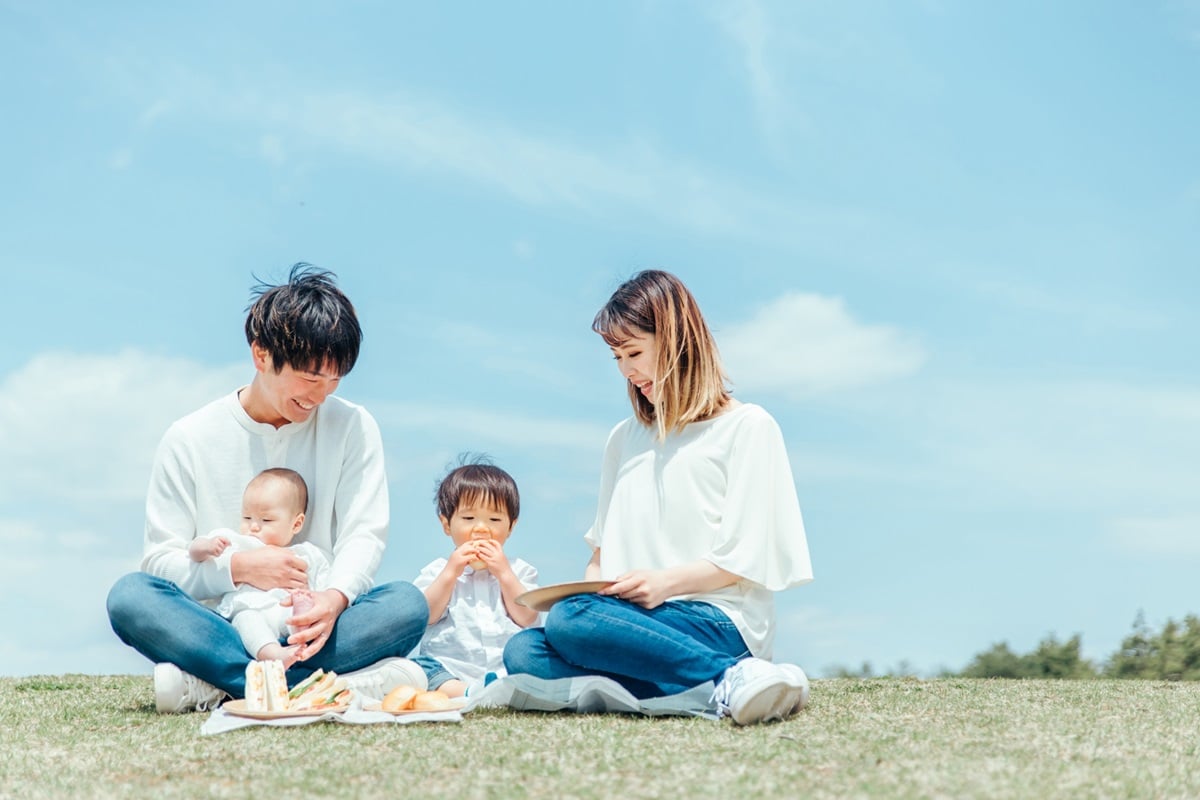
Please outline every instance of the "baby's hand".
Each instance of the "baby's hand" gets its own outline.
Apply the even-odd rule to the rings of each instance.
[[[196,538],[189,544],[188,551],[190,558],[197,562],[203,562],[217,557],[231,544],[229,539],[223,536],[208,538]]]

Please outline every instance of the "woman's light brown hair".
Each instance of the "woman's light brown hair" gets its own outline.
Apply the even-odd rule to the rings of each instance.
[[[659,440],[670,433],[682,430],[687,424],[707,419],[721,412],[730,402],[727,380],[715,342],[693,295],[677,277],[661,270],[645,270],[622,284],[595,317],[592,328],[612,347],[622,345],[635,333],[652,335],[658,350],[655,379],[656,401],[652,402],[630,383],[628,391],[635,415],[645,425],[657,425]]]

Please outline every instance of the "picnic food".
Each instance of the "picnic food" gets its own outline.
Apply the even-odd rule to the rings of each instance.
[[[344,705],[349,701],[351,693],[344,680],[335,673],[318,670],[289,691],[282,662],[275,660],[250,662],[246,669],[246,687],[245,706],[247,711],[271,711],[276,712],[320,709]]]
[[[456,703],[443,693],[436,690],[431,691],[419,692],[413,700],[412,706],[413,710],[434,711],[446,710],[458,707]]]
[[[283,711],[288,709],[288,691],[282,662],[275,660],[253,661],[247,665],[245,676],[246,690],[246,709],[252,711]]]
[[[344,680],[335,673],[319,669],[294,687],[289,693],[289,710],[317,709],[342,705],[349,702],[352,693]]]
[[[405,711],[437,711],[446,710],[459,707],[454,701],[441,691],[420,691],[410,686],[398,686],[385,696],[381,704],[382,709],[390,713],[395,713]]]
[[[411,709],[412,703],[419,691],[414,687],[406,685],[402,685],[396,687],[387,694],[382,701],[381,708],[385,711],[393,713],[398,711]]]

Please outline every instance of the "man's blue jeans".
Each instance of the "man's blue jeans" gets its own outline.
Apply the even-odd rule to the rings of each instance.
[[[111,626],[120,639],[155,663],[169,662],[236,697],[244,696],[246,665],[251,659],[231,623],[178,588],[173,582],[141,572],[122,576],[109,593],[107,605]],[[423,594],[410,583],[394,582],[378,586],[360,596],[338,618],[333,633],[319,653],[306,661],[297,663],[287,673],[289,685],[303,679],[318,668],[343,673],[361,669],[389,657],[404,657],[419,643],[428,622],[428,607]]]
[[[585,593],[557,602],[547,616],[545,627],[523,630],[510,639],[503,654],[508,673],[525,673],[547,679],[598,674],[614,679],[639,699],[675,694],[709,681],[719,682],[725,670],[750,654],[739,632],[727,615],[711,604],[697,601],[670,601],[650,610],[618,598]]]

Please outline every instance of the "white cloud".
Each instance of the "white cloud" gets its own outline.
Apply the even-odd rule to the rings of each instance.
[[[755,113],[761,132],[777,157],[787,155],[789,142],[785,139],[785,121],[791,114],[768,58],[768,44],[772,34],[772,26],[762,5],[751,0],[738,3],[723,3],[714,7],[714,17],[725,33],[738,48],[741,56]]]
[[[1200,556],[1200,513],[1166,517],[1126,517],[1113,520],[1109,527],[1110,542],[1120,550],[1137,555],[1195,557]]]
[[[751,187],[737,177],[662,152],[651,143],[634,137],[616,142],[577,142],[548,132],[522,129],[501,119],[464,112],[442,101],[404,90],[382,95],[308,85],[303,91],[243,82],[232,88],[185,67],[122,61],[111,66],[110,75],[136,97],[154,98],[152,110],[232,121],[257,131],[287,136],[289,160],[299,160],[329,148],[388,166],[461,178],[503,192],[528,205],[604,218],[645,216],[706,234],[752,237],[760,241],[793,242],[861,224],[855,215],[829,211],[827,206],[799,206],[795,201]]]
[[[133,349],[107,355],[53,352],[36,355],[21,368],[3,377],[0,391],[0,502],[26,502],[37,499],[73,502],[117,502],[142,499],[151,462],[159,438],[172,421],[209,400],[235,388],[246,376],[247,367],[210,367],[182,359],[154,355]]]
[[[737,387],[753,391],[777,391],[793,396],[807,396],[861,387],[909,375],[917,371],[927,359],[924,350],[914,338],[893,327],[860,323],[848,313],[842,300],[813,294],[791,293],[779,298],[763,308],[749,321],[726,328],[717,336],[722,354]]]
[[[1143,386],[1094,381],[1007,381],[939,382],[876,399],[882,412],[902,419],[905,430],[921,444],[920,463],[936,465],[943,486],[958,486],[961,496],[1009,507],[1016,496],[1037,507],[1080,510],[1110,514],[1151,505],[1174,514],[1194,507],[1200,471],[1195,455],[1200,449],[1200,390]]]
[[[141,508],[153,453],[161,435],[173,420],[236,387],[247,375],[248,366],[213,367],[136,350],[126,350],[115,354],[41,353],[0,381],[0,544],[6,558],[6,596],[19,600],[32,613],[12,615],[10,629],[0,649],[0,675],[145,672],[150,665],[112,635],[105,612],[105,598],[115,579],[138,568],[141,546]]]

